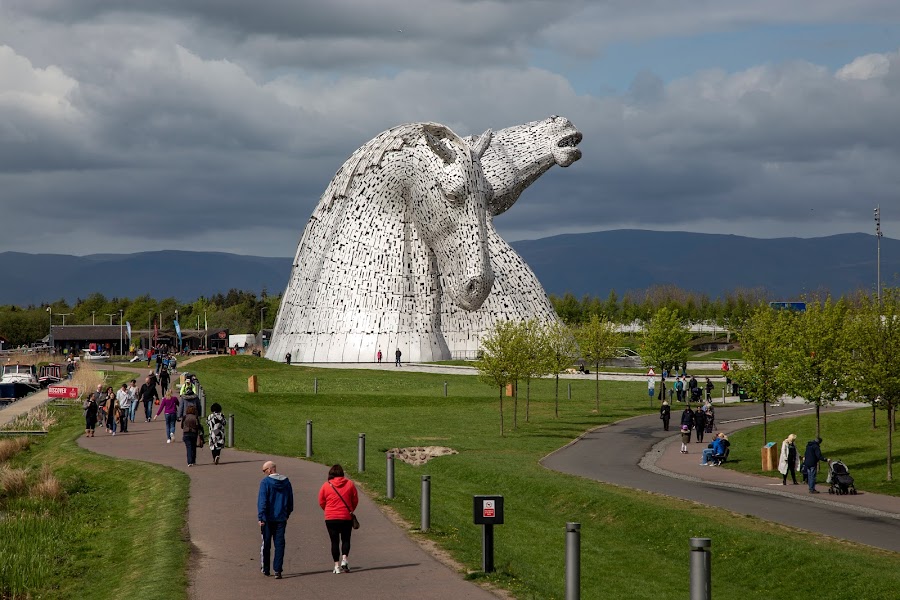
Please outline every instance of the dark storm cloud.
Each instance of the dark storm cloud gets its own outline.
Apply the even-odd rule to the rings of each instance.
[[[567,169],[555,168],[536,183],[496,224],[511,239],[621,227],[696,229],[711,222],[745,228],[739,233],[816,235],[838,227],[847,232],[867,227],[872,205],[891,203],[900,183],[896,166],[900,148],[900,53],[863,56],[838,72],[805,62],[765,65],[734,74],[711,70],[666,83],[650,71],[640,72],[626,93],[598,97],[577,93],[568,79],[547,69],[524,66],[529,52],[543,45],[565,48],[563,31],[585,42],[582,53],[639,26],[663,27],[665,18],[625,3],[567,3],[563,11],[551,2],[435,2],[409,12],[409,3],[264,3],[259,6],[236,2],[59,2],[44,0],[0,5],[0,180],[6,231],[4,249],[77,253],[134,251],[164,247],[290,256],[320,193],[349,154],[384,129],[406,121],[442,121],[464,136],[559,114],[569,117],[584,134],[583,159]],[[694,26],[663,3],[657,11],[672,18],[672,32],[732,25],[743,18],[776,20],[774,3],[748,8],[724,1]],[[37,241],[33,232],[46,230],[48,215],[64,217],[63,234]],[[874,14],[888,5],[871,2],[858,5],[861,14]],[[823,1],[822,12],[840,18],[841,4]],[[700,3],[684,5],[687,15],[702,13]],[[784,19],[800,19],[790,7]]]

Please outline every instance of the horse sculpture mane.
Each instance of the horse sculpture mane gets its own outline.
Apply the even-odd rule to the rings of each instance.
[[[408,123],[383,132],[354,152],[336,173],[321,198],[301,237],[288,286],[283,296],[267,357],[280,361],[288,351],[300,362],[368,362],[379,352],[400,349],[407,360],[441,360],[456,354],[477,351],[479,338],[499,319],[536,317],[548,321],[556,318],[539,283],[527,266],[493,228],[492,218],[508,209],[531,182],[556,163],[566,167],[581,156],[575,147],[582,137],[566,119],[553,118],[464,139],[438,123]]]

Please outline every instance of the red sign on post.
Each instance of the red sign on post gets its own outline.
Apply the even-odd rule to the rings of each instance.
[[[78,398],[78,387],[62,386],[48,386],[48,396],[51,398],[68,398],[73,399]]]
[[[491,518],[495,517],[495,507],[494,500],[483,500],[483,517],[487,518]]]

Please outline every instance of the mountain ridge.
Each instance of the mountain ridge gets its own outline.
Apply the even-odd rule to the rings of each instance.
[[[860,289],[875,289],[876,276],[876,236],[854,232],[817,238],[752,238],[728,234],[655,231],[627,229],[577,234],[565,234],[510,243],[537,275],[548,294],[607,297],[612,289],[619,295],[667,283],[715,298],[739,288],[766,288],[771,298],[786,299],[826,289],[836,296]],[[236,289],[277,294],[283,291],[290,275],[292,258],[173,250],[158,250],[128,254],[94,254],[81,256],[0,252],[0,304],[35,305],[63,298],[71,302],[98,292],[108,297],[136,297],[147,294],[155,298],[173,297],[184,302]],[[882,285],[900,285],[900,241],[882,237]]]

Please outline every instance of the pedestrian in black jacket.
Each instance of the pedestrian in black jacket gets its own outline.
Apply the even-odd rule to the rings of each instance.
[[[815,439],[808,442],[805,450],[804,461],[803,465],[806,471],[808,480],[809,493],[820,493],[815,489],[817,472],[819,462],[831,462],[823,456],[820,447],[822,440],[819,436]]]
[[[151,418],[152,409],[155,401],[159,401],[160,398],[155,383],[155,379],[148,376],[139,391],[139,399],[144,403],[145,417],[146,422],[150,422]]]
[[[701,444],[704,440],[704,435],[706,427],[707,417],[706,413],[702,409],[698,409],[694,414],[695,428],[696,442]]]
[[[664,400],[660,408],[660,419],[663,421],[664,431],[668,431],[671,414],[671,408],[667,401]]]

